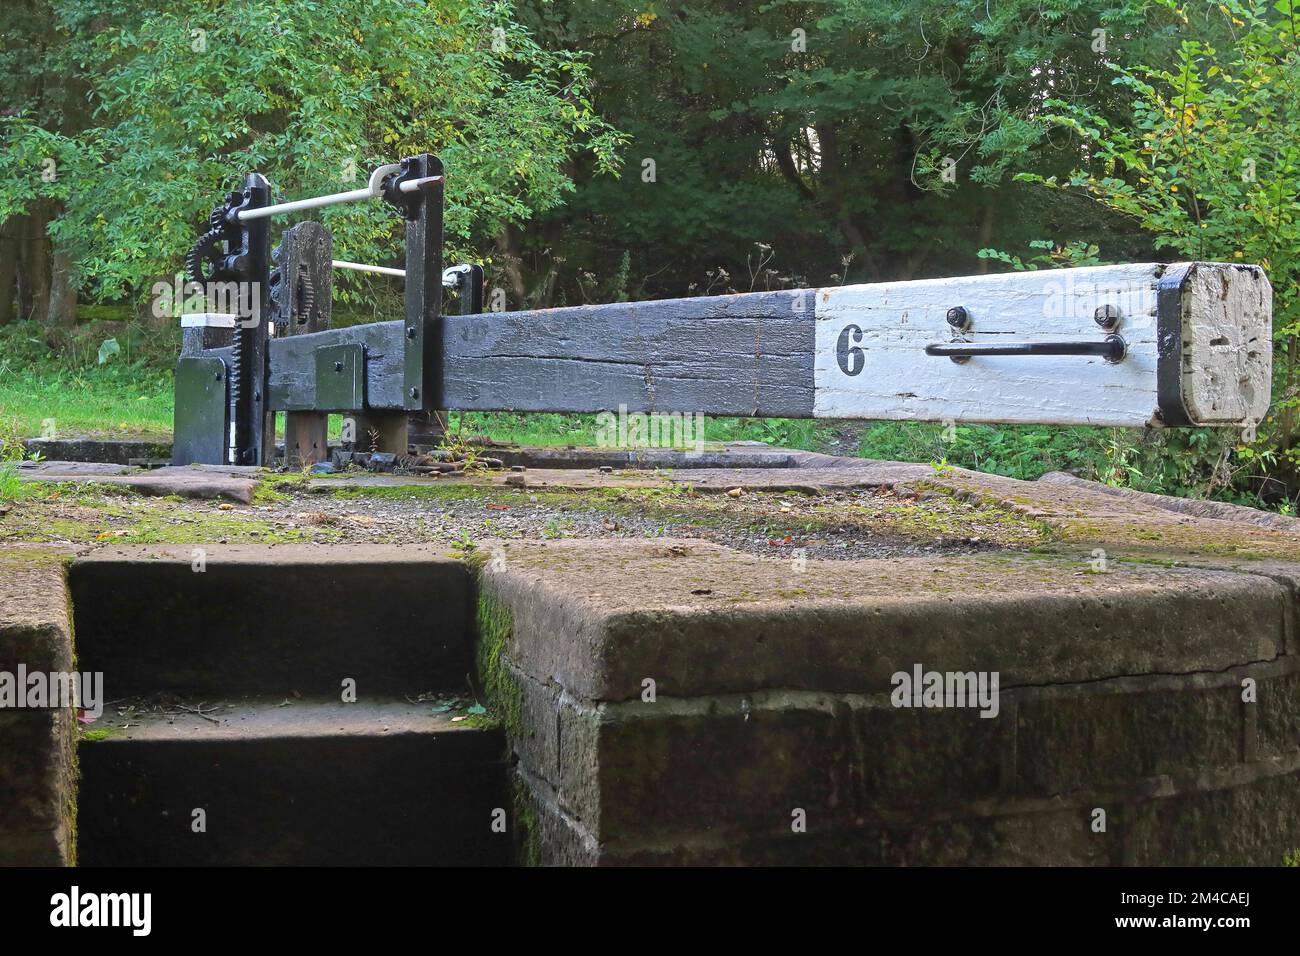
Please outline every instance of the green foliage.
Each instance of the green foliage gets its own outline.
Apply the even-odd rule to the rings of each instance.
[[[1033,240],[1028,243],[1030,248],[1039,251],[1027,259],[999,250],[988,248],[978,250],[979,258],[998,261],[1011,266],[1016,271],[1035,271],[1040,268],[1075,268],[1105,264],[1099,257],[1100,248],[1095,244],[1079,241],[1070,242],[1060,245],[1048,240]]]
[[[1115,230],[1117,217],[1070,197],[1048,204],[1011,178],[1021,168],[1066,173],[1079,161],[1077,145],[1047,135],[1039,119],[1047,96],[1085,93],[1107,115],[1121,115],[1129,91],[1108,87],[1105,59],[1092,50],[1094,28],[1105,27],[1113,36],[1110,57],[1132,58],[1168,45],[1167,16],[1155,16],[1141,0],[896,0],[773,0],[749,5],[720,0],[521,0],[520,14],[545,44],[591,51],[601,113],[630,135],[622,178],[581,176],[573,201],[526,230],[520,251],[524,264],[548,273],[563,256],[553,302],[591,301],[587,276],[610,276],[631,249],[631,298],[960,274],[981,268],[976,251],[994,240],[1006,248],[1069,226],[1065,241],[1109,235],[1112,245],[1140,245],[1137,229]],[[750,268],[756,242],[773,252],[756,278]],[[653,182],[642,177],[646,159],[656,163]],[[945,159],[955,164],[952,182],[944,179]]]
[[[0,503],[9,503],[23,496],[23,487],[14,465],[25,458],[25,449],[17,420],[3,417],[3,408],[0,408]]]
[[[1273,498],[1300,485],[1300,166],[1300,47],[1296,32],[1300,1],[1229,0],[1214,7],[1226,39],[1216,44],[1188,25],[1194,8],[1177,0],[1158,0],[1187,31],[1166,65],[1112,65],[1115,86],[1132,95],[1132,111],[1115,120],[1094,107],[1079,100],[1052,99],[1051,122],[1078,135],[1090,160],[1063,178],[1028,172],[1019,178],[1052,187],[1079,191],[1138,224],[1155,237],[1161,247],[1181,258],[1258,264],[1268,270],[1274,289],[1275,363],[1273,409],[1254,442],[1240,451],[1238,473]],[[1282,480],[1273,488],[1261,488],[1259,470],[1277,471]]]
[[[0,418],[0,463],[10,464],[24,460],[25,454],[23,439],[17,421],[11,418]]]
[[[66,86],[84,85],[94,110],[83,126],[69,127],[35,102],[0,122],[0,142],[7,157],[0,169],[0,222],[24,209],[37,198],[62,201],[65,211],[49,228],[55,243],[74,253],[83,289],[97,298],[144,292],[148,277],[172,275],[212,205],[247,171],[258,170],[270,177],[279,199],[356,189],[374,166],[424,149],[440,154],[448,170],[446,229],[451,255],[463,255],[506,222],[520,222],[559,203],[572,186],[567,165],[578,152],[589,151],[596,169],[612,169],[619,138],[590,108],[587,67],[580,54],[542,49],[514,19],[509,2],[355,0],[172,0],[162,4],[129,0],[48,0],[53,29],[35,23],[47,73],[71,77]],[[388,261],[399,247],[401,221],[379,203],[334,207],[321,211],[341,255],[358,261]],[[348,274],[337,293],[346,302],[374,280]],[[40,176],[44,156],[56,159],[58,178],[49,183]]]
[[[1245,480],[1252,475],[1240,473],[1251,466],[1233,459],[1236,435],[1210,430],[1142,433],[1124,429],[1077,427],[958,425],[950,432],[940,424],[882,422],[866,427],[856,453],[863,457],[892,460],[936,462],[1031,481],[1050,471],[1067,471],[1084,478],[1155,493],[1197,497],[1214,497],[1256,507],[1269,504],[1258,482]]]

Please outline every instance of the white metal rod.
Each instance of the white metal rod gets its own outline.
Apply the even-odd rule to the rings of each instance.
[[[427,184],[443,181],[443,176],[436,175],[413,180],[406,181],[399,184],[399,191],[407,193],[417,191]]]
[[[405,270],[401,269],[357,263],[341,260],[331,260],[332,267],[366,273],[375,273],[405,278]],[[454,288],[459,284],[456,277],[459,272],[466,270],[468,266],[457,266],[445,270],[442,277],[442,286],[449,288]]]
[[[331,205],[380,198],[382,194],[382,182],[385,177],[401,169],[400,164],[385,164],[375,169],[370,175],[367,187],[349,191],[276,204],[241,211],[237,214],[240,221],[246,221]],[[426,177],[401,183],[398,190],[405,193],[415,192],[430,183],[442,181],[443,177],[439,175]]]
[[[353,202],[373,198],[368,188],[363,188],[357,190],[309,198],[239,211],[237,215],[241,222],[341,203]]]
[[[368,273],[374,273],[401,277],[405,277],[405,270],[396,268],[356,263],[342,260],[332,260],[332,266],[336,268]]]

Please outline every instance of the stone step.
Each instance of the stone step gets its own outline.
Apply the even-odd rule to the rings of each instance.
[[[80,743],[79,857],[81,865],[503,865],[511,862],[511,834],[492,827],[510,811],[504,735],[478,718],[434,711],[434,705],[397,700],[362,700],[356,703],[266,697],[204,702],[202,710],[217,722],[173,707],[168,714],[120,716],[111,708],[93,726],[96,732]],[[195,832],[196,810],[202,810],[205,832]]]
[[[341,550],[294,544],[271,547],[224,546],[104,549],[73,563],[69,571],[79,667],[103,673],[107,700],[163,691],[202,695],[262,694],[337,697],[348,679],[361,697],[377,694],[413,695],[439,687],[465,688],[472,665],[473,580],[464,563],[428,546],[352,546]]]

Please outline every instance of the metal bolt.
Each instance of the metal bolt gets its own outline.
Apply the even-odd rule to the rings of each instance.
[[[1127,346],[1124,340],[1121,336],[1115,334],[1107,335],[1106,342],[1111,348],[1111,352],[1103,357],[1106,362],[1112,364],[1116,364],[1120,362],[1125,358],[1127,350]]]
[[[407,338],[413,340],[416,338],[417,331],[414,326],[409,326],[411,327],[407,327],[406,332]]]
[[[949,325],[956,329],[963,331],[970,327],[970,319],[969,315],[964,307],[958,306],[949,309],[946,314],[946,319]]]
[[[341,361],[336,361],[334,364],[334,370],[337,372],[342,372],[344,368],[344,363]]]
[[[414,399],[419,397],[419,389],[415,387],[412,387],[409,393],[411,398]]]
[[[1097,324],[1104,330],[1112,330],[1118,326],[1120,318],[1120,312],[1117,306],[1107,304],[1099,307],[1094,311],[1094,318]]]

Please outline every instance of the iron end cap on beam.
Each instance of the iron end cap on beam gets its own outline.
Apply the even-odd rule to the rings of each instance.
[[[1157,284],[1157,423],[1169,426],[1235,426],[1251,428],[1266,416],[1271,397],[1272,348],[1272,287],[1262,267],[1229,263],[1193,262],[1168,264]]]

